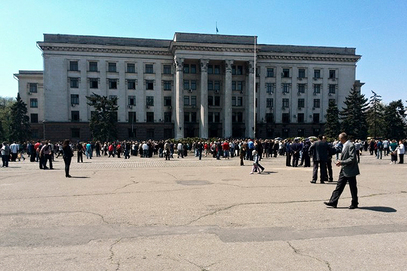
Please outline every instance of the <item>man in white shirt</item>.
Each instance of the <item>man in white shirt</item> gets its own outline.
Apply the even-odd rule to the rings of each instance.
[[[14,143],[10,145],[10,149],[12,157],[11,160],[13,162],[17,161],[16,160],[19,149],[19,145],[17,144],[15,143],[17,142],[12,142]]]

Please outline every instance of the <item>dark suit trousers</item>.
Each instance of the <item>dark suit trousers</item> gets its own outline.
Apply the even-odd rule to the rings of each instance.
[[[327,169],[326,162],[322,161],[314,161],[313,168],[313,176],[312,181],[315,182],[317,181],[318,177],[318,167],[320,167],[320,181],[323,182],[327,179]]]
[[[342,174],[342,172],[341,171],[337,184],[336,189],[334,190],[330,199],[330,203],[331,202],[336,205],[346,185],[346,183],[349,183],[350,190],[352,198],[351,204],[354,206],[358,206],[357,186],[356,177],[356,176],[351,177],[347,177]]]

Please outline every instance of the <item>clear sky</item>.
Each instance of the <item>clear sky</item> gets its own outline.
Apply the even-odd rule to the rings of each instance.
[[[0,22],[0,97],[16,97],[18,89],[17,80],[12,76],[20,70],[43,70],[41,51],[36,46],[36,41],[43,41],[43,33],[167,39],[172,39],[175,32],[183,32],[215,34],[216,21],[220,34],[241,35],[258,35],[258,43],[269,44],[354,47],[357,54],[363,55],[357,64],[356,79],[366,83],[361,90],[367,97],[371,96],[371,89],[382,96],[385,103],[400,99],[405,102],[407,98],[407,0],[299,0],[217,1],[207,0],[195,1],[113,0],[109,1],[101,0],[37,0],[2,0]]]

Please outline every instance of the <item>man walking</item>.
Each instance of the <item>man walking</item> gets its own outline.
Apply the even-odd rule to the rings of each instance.
[[[325,205],[335,208],[337,207],[338,201],[347,183],[349,183],[350,190],[352,198],[351,204],[348,209],[353,209],[358,208],[357,184],[356,180],[356,176],[360,174],[355,152],[355,146],[352,142],[348,140],[348,137],[346,133],[342,133],[339,135],[339,139],[343,145],[343,149],[341,155],[340,160],[336,161],[336,166],[341,166],[341,170],[339,176],[336,188],[333,192],[329,202],[324,202]]]

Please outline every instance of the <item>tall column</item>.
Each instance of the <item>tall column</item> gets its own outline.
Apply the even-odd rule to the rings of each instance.
[[[254,82],[255,78],[254,71],[254,61],[249,61],[249,70],[247,91],[246,108],[246,121],[245,119],[246,127],[246,136],[253,138],[254,136],[254,116],[255,112],[254,107]]]
[[[199,134],[200,138],[208,138],[208,85],[207,87],[208,80],[208,76],[207,69],[209,61],[205,59],[201,59],[200,63],[201,67],[201,86],[200,105],[200,109]]]
[[[183,59],[176,56],[174,58],[174,63],[176,68],[175,89],[175,126],[174,124],[175,132],[175,139],[179,139],[184,137],[184,114],[183,91]]]
[[[223,107],[224,113],[223,129],[224,137],[228,138],[232,136],[232,67],[233,61],[231,60],[225,60],[225,82],[224,109]]]

